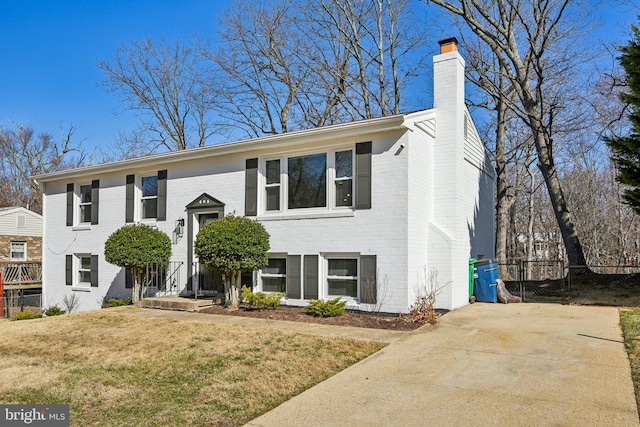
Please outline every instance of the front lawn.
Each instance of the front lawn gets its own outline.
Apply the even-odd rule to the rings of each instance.
[[[120,313],[118,309],[104,310],[32,320],[4,322],[0,325],[0,403],[71,404],[71,425],[132,426],[230,426],[241,425],[380,349],[384,344],[360,341],[290,334],[269,330],[161,319],[138,318]]]
[[[625,343],[629,358],[631,367],[631,372],[637,404],[640,412],[640,310],[636,309],[637,310],[621,310],[620,313],[621,324]]]

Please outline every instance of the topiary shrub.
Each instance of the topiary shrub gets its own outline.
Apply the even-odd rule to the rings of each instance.
[[[47,317],[62,315],[66,313],[67,312],[56,305],[55,305],[46,309],[44,313]]]
[[[200,262],[208,268],[222,273],[224,277],[225,297],[230,307],[238,307],[239,301],[241,273],[258,270],[268,265],[269,235],[263,225],[257,221],[246,217],[229,215],[223,218],[209,222],[202,227],[198,233],[194,245],[194,250]]]
[[[338,297],[329,301],[324,301],[313,299],[306,308],[306,313],[313,316],[318,317],[331,317],[340,316],[345,313],[345,309],[346,301],[340,301],[342,297]]]
[[[33,319],[41,317],[40,315],[28,309],[23,311],[19,312],[14,316],[14,320],[24,320]]]
[[[115,307],[131,305],[132,303],[131,299],[112,298],[107,300],[107,307]]]
[[[168,265],[172,250],[172,245],[170,237],[160,230],[142,224],[140,225],[125,225],[111,234],[105,243],[104,255],[106,261],[117,266],[130,270],[133,278],[132,301],[137,303],[146,290],[141,288],[143,272],[148,263],[157,263],[162,266]]]
[[[250,288],[243,284],[242,291],[242,299],[247,308],[252,309],[262,309],[268,307],[277,308],[280,304],[281,299],[286,294],[277,292],[275,293],[270,293],[258,292],[254,293]]]

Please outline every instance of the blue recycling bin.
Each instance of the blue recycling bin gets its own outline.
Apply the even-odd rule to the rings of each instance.
[[[494,303],[498,302],[497,295],[498,263],[496,259],[488,259],[486,260],[480,260],[475,263],[476,274],[474,276],[474,292],[477,302],[490,302]]]

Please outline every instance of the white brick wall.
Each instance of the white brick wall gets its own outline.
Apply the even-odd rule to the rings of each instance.
[[[465,159],[464,124],[464,61],[454,52],[435,57],[435,109],[404,115],[402,119],[382,128],[372,120],[349,126],[358,130],[326,136],[312,131],[300,133],[300,138],[277,144],[259,143],[225,151],[201,150],[202,156],[159,156],[153,164],[146,160],[144,168],[135,163],[122,162],[121,167],[95,172],[89,169],[81,177],[45,178],[43,265],[45,294],[44,305],[60,304],[65,295],[75,294],[80,300],[80,310],[97,309],[105,296],[129,297],[131,290],[125,289],[123,270],[105,262],[103,253],[104,243],[110,234],[125,224],[125,178],[126,174],[167,170],[167,220],[154,224],[171,237],[178,218],[188,219],[185,206],[205,192],[225,204],[224,214],[244,215],[245,159],[258,157],[263,168],[265,158],[353,148],[357,142],[372,141],[372,208],[368,210],[304,211],[298,210],[293,214],[257,215],[271,236],[271,252],[301,255],[320,255],[321,264],[324,255],[332,254],[376,255],[379,284],[385,286],[382,311],[391,313],[406,312],[427,284],[432,271],[437,272],[437,286],[447,285],[438,296],[437,307],[451,309],[468,303],[468,258],[480,252],[493,257],[493,180]],[[89,182],[93,179],[100,179],[100,224],[82,228],[65,226],[66,183]],[[80,253],[99,255],[99,287],[81,290],[65,285],[65,255]],[[173,247],[173,261],[185,262],[181,281],[188,280],[187,243],[190,237],[185,226],[185,234]],[[326,279],[325,270],[320,268],[320,297],[324,296]],[[305,304],[299,300],[289,304]],[[361,304],[360,309],[372,309]],[[260,189],[259,210],[262,203]]]

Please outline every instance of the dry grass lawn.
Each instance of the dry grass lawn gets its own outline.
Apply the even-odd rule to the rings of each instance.
[[[624,337],[625,344],[629,358],[631,367],[631,374],[634,385],[637,407],[640,412],[640,325],[640,310],[623,310],[620,310],[621,325]]]
[[[122,314],[120,308],[39,319],[0,323],[0,403],[71,404],[71,426],[229,426],[240,425],[271,409],[295,395],[377,351],[385,345],[377,343],[281,333],[276,331],[161,319],[150,320]]]

